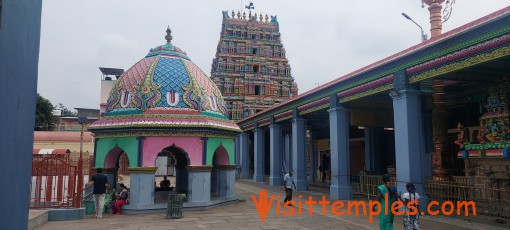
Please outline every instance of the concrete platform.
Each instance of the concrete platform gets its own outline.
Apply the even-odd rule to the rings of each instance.
[[[322,208],[313,209],[313,216],[309,215],[308,209],[304,207],[302,215],[278,215],[274,208],[269,211],[263,223],[252,199],[252,195],[256,196],[261,188],[269,191],[269,195],[284,195],[283,186],[275,187],[268,186],[263,183],[255,183],[247,181],[236,182],[237,193],[245,202],[237,202],[228,204],[212,209],[200,211],[185,211],[182,219],[166,219],[165,213],[136,215],[120,215],[104,214],[102,219],[96,219],[90,214],[84,220],[49,222],[37,230],[66,230],[71,229],[75,230],[82,229],[92,230],[117,229],[148,229],[152,230],[175,229],[233,229],[237,230],[246,229],[327,229],[344,230],[379,229],[379,224],[377,218],[371,224],[367,217],[352,215],[339,216],[330,214],[322,215]],[[420,229],[449,230],[481,229],[486,230],[502,230],[507,229],[487,225],[465,222],[452,223],[451,218],[444,220],[433,218],[424,218]],[[324,195],[324,193],[313,191],[296,192],[295,196],[303,195],[304,198],[310,195],[315,197]],[[396,218],[394,225],[395,230],[403,229],[402,218]]]
[[[239,201],[239,196],[234,196],[232,197],[214,197],[211,201],[207,202],[186,202],[182,205],[185,211],[194,210],[205,210],[217,207],[226,204]],[[124,214],[141,214],[162,213],[166,213],[167,209],[167,203],[158,203],[156,204],[140,206],[128,205],[123,205],[121,213]]]
[[[47,221],[48,223],[48,217],[49,211],[47,210],[38,210],[30,209],[29,211],[28,230],[32,230],[37,228],[38,227],[44,225]]]
[[[48,213],[48,221],[60,221],[77,220],[84,219],[85,215],[85,208],[67,208],[65,209],[50,209]]]

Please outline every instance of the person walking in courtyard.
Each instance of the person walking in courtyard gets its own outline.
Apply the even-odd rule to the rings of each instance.
[[[405,209],[404,218],[404,226],[405,230],[418,230],[419,228],[419,209],[418,200],[420,197],[418,193],[416,193],[416,190],[413,183],[406,183],[406,190],[408,191],[401,196],[401,200],[403,201]],[[409,209],[408,205],[409,202],[413,202],[413,204],[409,204],[416,209],[414,210]],[[416,212],[416,214],[412,215],[408,212]]]
[[[286,196],[284,200],[284,205],[288,203],[289,201],[288,206],[293,206],[292,203],[290,203],[292,200],[292,190],[293,188],[296,189],[296,187],[292,178],[293,172],[293,170],[290,170],[284,177],[285,184],[285,188]]]
[[[377,190],[378,194],[377,199],[380,203],[380,207],[381,207],[379,220],[380,222],[380,230],[393,230],[393,224],[394,216],[391,210],[392,203],[396,201],[400,197],[395,186],[392,185],[391,181],[389,176],[385,175],[383,178],[383,184],[379,186]],[[386,201],[387,198],[387,203]]]
[[[322,174],[322,183],[325,183],[326,178],[328,169],[329,169],[329,159],[326,154],[325,152],[322,156],[322,162],[320,168],[320,170]]]
[[[102,175],[102,168],[97,168],[96,170],[96,174],[91,178],[91,182],[93,185],[93,194],[95,202],[95,218],[102,218],[102,214],[104,205],[105,197],[106,190],[107,178],[103,173]]]
[[[121,214],[121,207],[126,204],[129,196],[128,190],[126,186],[122,183],[120,184],[121,192],[117,194],[117,199],[112,209],[112,214]]]

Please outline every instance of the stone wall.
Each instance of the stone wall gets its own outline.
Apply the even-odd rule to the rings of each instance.
[[[480,158],[478,159],[465,159],[466,178],[467,176],[469,178],[472,185],[478,188],[497,189],[501,189],[505,188],[510,189],[510,159],[504,159],[500,158],[494,159]]]

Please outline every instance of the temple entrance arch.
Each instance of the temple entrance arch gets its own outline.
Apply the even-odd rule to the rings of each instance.
[[[229,165],[230,159],[229,161],[229,156],[227,150],[220,144],[213,154],[212,163],[213,169],[212,167],[211,174],[211,191],[210,189],[211,196],[218,196],[220,195],[221,183],[221,178],[219,166],[224,165]]]
[[[112,174],[111,178],[108,178],[108,182],[112,184],[114,188],[118,188],[118,183],[123,183],[129,188],[130,183],[129,176],[130,173],[129,170],[130,164],[129,158],[125,151],[117,146],[110,150],[107,154],[105,158],[104,167],[106,169],[110,169],[105,171],[106,172],[110,171]]]
[[[158,155],[156,159],[156,166],[158,166],[158,170],[156,174],[161,171],[158,164],[158,159],[161,156],[168,158],[170,158],[170,161],[167,160],[167,164],[170,163],[174,163],[174,169],[175,173],[172,175],[175,175],[175,191],[178,193],[182,193],[187,194],[188,190],[188,172],[187,167],[191,163],[188,154],[181,148],[174,144],[171,146],[163,149]],[[168,165],[166,171],[168,174]]]

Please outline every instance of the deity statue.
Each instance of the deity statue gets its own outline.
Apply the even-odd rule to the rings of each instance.
[[[464,142],[466,142],[466,135],[467,131],[461,123],[459,121],[457,128],[458,132],[459,130],[458,138],[455,142],[455,144],[459,145],[460,149],[462,150],[464,147]]]
[[[510,126],[509,121],[505,119],[503,122],[501,139],[505,141],[509,141],[510,139]]]
[[[499,130],[497,121],[495,121],[491,120],[489,124],[489,131],[486,137],[490,142],[495,142],[499,141],[500,137],[499,139],[498,134]]]
[[[487,138],[486,137],[487,131],[485,126],[486,126],[485,122],[482,120],[480,120],[480,126],[479,131],[477,136],[477,140],[481,143],[483,143],[487,142]]]

